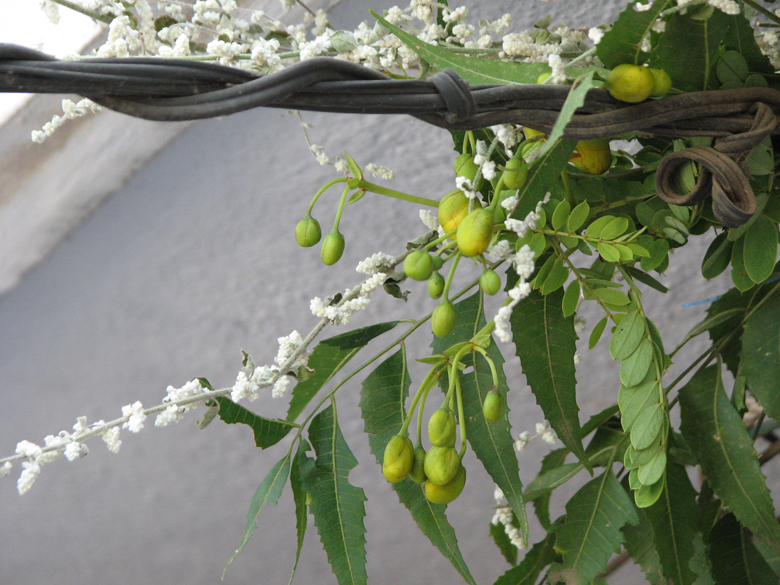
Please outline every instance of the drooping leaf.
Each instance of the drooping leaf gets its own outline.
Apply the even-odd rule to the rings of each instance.
[[[549,532],[544,540],[534,545],[525,555],[522,561],[516,566],[510,569],[497,579],[494,585],[535,585],[543,569],[560,557],[554,548],[556,540],[554,532]]]
[[[740,361],[747,386],[764,408],[768,415],[776,420],[780,420],[780,364],[780,298],[775,297],[754,313],[746,323],[742,339],[742,349]]]
[[[742,341],[742,329],[739,325],[745,314],[750,300],[750,296],[742,294],[738,289],[730,289],[718,299],[711,303],[707,311],[708,318],[714,318],[718,315],[736,309],[729,318],[708,329],[709,336],[713,343],[721,341],[724,337],[729,336],[730,340],[722,347],[721,354],[723,361],[735,377],[739,370]]]
[[[755,30],[745,16],[743,11],[736,15],[727,15],[724,20],[728,21],[728,29],[723,41],[724,45],[728,48],[736,51],[742,55],[747,63],[750,71],[758,73],[766,73],[770,74],[774,73],[774,69],[766,56],[761,51],[756,42],[755,34]]]
[[[540,407],[561,441],[590,469],[580,438],[579,409],[576,402],[576,385],[574,357],[576,336],[572,317],[564,317],[561,309],[562,291],[559,290],[546,296],[534,292],[515,307],[510,320],[516,352],[521,361],[523,371]]]
[[[666,71],[672,79],[673,87],[687,91],[697,91],[714,89],[719,85],[715,74],[716,54],[728,28],[728,22],[724,13],[716,9],[711,17],[704,20],[700,20],[677,12],[667,21],[665,33],[660,37],[657,50],[651,58],[651,64]],[[685,55],[684,59],[679,57]]]
[[[734,409],[723,388],[718,367],[713,365],[697,372],[680,392],[681,418],[681,431],[688,445],[696,457],[716,494],[741,523],[775,550],[780,552],[780,526],[775,519],[774,508],[771,497],[754,451],[753,445],[742,419]]]
[[[436,46],[425,42],[408,33],[371,11],[371,13],[376,19],[423,59],[436,71],[441,71],[446,68],[450,68],[465,80],[473,84],[508,84],[512,83],[527,84],[534,84],[541,73],[549,70],[548,66],[541,64],[537,64],[496,61],[455,53],[445,47]]]
[[[586,483],[569,501],[566,506],[567,513],[565,523],[556,530],[556,549],[563,554],[564,559],[562,564],[553,565],[551,575],[568,583],[588,583],[600,572],[606,570],[606,564],[613,553],[618,553],[625,537],[620,530],[625,524],[636,524],[640,521],[636,508],[628,495],[619,483],[610,469],[606,469],[603,473]]]
[[[308,361],[308,367],[314,370],[314,374],[306,380],[297,384],[293,390],[292,397],[288,408],[287,421],[294,421],[320,389],[335,376],[358,351],[373,339],[394,328],[399,323],[395,321],[375,325],[352,331],[321,341],[314,349]]]
[[[365,513],[365,497],[363,489],[351,485],[348,480],[349,471],[357,465],[357,461],[345,441],[336,419],[335,404],[323,410],[312,419],[309,428],[309,440],[316,454],[316,460],[300,453],[300,475],[304,487],[311,497],[311,511],[329,562],[339,585],[358,585],[367,583],[364,521]]]
[[[518,203],[511,216],[521,220],[525,218],[527,214],[535,209],[537,203],[541,201],[554,184],[560,181],[561,171],[568,165],[569,159],[577,143],[572,140],[561,140],[553,142],[549,151],[540,155],[530,166],[526,182],[518,193]]]
[[[693,585],[698,575],[691,570],[690,563],[695,551],[693,541],[698,529],[695,499],[696,493],[690,482],[684,467],[668,462],[665,480],[660,496],[656,502],[644,510],[652,525],[654,537],[655,548],[660,558],[664,575],[676,585]]]
[[[306,494],[302,482],[300,475],[300,458],[306,456],[306,451],[311,448],[309,441],[301,440],[298,451],[294,457],[292,463],[290,475],[290,483],[295,504],[296,532],[297,544],[295,560],[288,585],[292,585],[299,560],[303,544],[308,521],[307,512]]]
[[[264,449],[276,444],[288,434],[297,425],[278,419],[268,419],[260,416],[224,397],[215,397],[219,405],[219,416],[226,424],[246,424],[253,430],[255,442],[257,447]]]
[[[257,529],[257,518],[263,506],[267,504],[276,504],[287,481],[290,471],[290,463],[291,455],[289,452],[274,465],[262,481],[251,499],[245,529],[240,544],[228,561],[223,572],[223,578],[229,566],[242,550]]]
[[[720,519],[713,529],[710,539],[710,559],[713,569],[713,575],[717,585],[730,585],[738,583],[748,585],[777,585],[779,576],[774,572],[754,545],[750,536],[744,528],[738,522],[733,514],[727,514]]]
[[[759,216],[748,228],[744,238],[743,260],[749,277],[756,283],[760,283],[769,278],[774,269],[778,246],[778,228],[770,219],[764,216]]]
[[[517,556],[518,550],[512,542],[505,529],[503,524],[500,523],[496,524],[491,523],[489,526],[490,535],[499,550],[508,563],[513,566],[517,564]]]
[[[629,3],[628,7],[622,12],[596,46],[599,59],[610,69],[624,63],[642,64],[647,56],[641,50],[643,40],[650,31],[660,12],[671,4],[671,0],[656,0],[648,11],[635,11],[633,3]]]
[[[528,497],[534,482],[532,482],[526,487],[524,494],[525,502],[532,501],[538,519],[543,528],[549,531],[551,524],[549,513],[549,507],[551,490],[540,491],[536,497]],[[561,448],[549,452],[542,460],[541,468],[535,481],[546,473],[563,465],[569,449]]]
[[[472,364],[474,372],[460,376],[467,427],[467,436],[475,454],[495,483],[500,487],[519,522],[522,535],[527,538],[528,526],[516,453],[514,451],[511,430],[506,413],[496,422],[488,423],[483,413],[482,405],[486,396],[493,388],[492,374],[487,361],[480,355],[472,355],[463,360],[464,365]],[[435,336],[432,345],[434,353],[443,353],[451,344],[469,340],[486,324],[481,308],[480,297],[477,293],[456,304],[457,322],[456,329],[445,340]],[[505,395],[507,386],[502,366],[504,360],[496,344],[492,341],[486,351],[496,366],[499,382],[499,391]]]
[[[410,382],[402,354],[399,350],[381,364],[364,380],[361,395],[360,406],[371,451],[381,467],[385,447],[392,436],[396,435],[403,423],[404,411],[403,405],[408,393]],[[408,479],[392,485],[400,501],[409,511],[421,531],[452,565],[468,583],[475,583],[459,551],[455,534],[444,513],[446,506],[429,503],[419,485]]]

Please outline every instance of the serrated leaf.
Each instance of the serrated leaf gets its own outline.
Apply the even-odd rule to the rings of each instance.
[[[670,290],[657,280],[645,272],[634,267],[630,266],[625,266],[624,268],[627,273],[636,280],[664,294]]]
[[[653,540],[654,536],[652,525],[645,514],[644,509],[638,508],[637,513],[640,521],[635,525],[625,524],[621,530],[625,537],[624,546],[631,559],[639,566],[651,585],[667,585],[667,580],[664,578],[659,556],[655,548]],[[624,488],[629,489],[626,479],[623,483]]]
[[[554,143],[548,140],[544,143],[553,145],[546,153],[542,153],[529,167],[529,173],[526,182],[518,192],[518,203],[511,215],[512,218],[523,220],[532,211],[554,184],[560,181],[560,173],[568,164],[569,159],[576,146],[576,141],[570,140],[561,140]],[[535,234],[529,245],[539,257],[539,250],[535,247],[542,243],[546,244],[546,240],[543,234]]]
[[[769,219],[760,215],[748,229],[744,238],[743,261],[748,275],[755,283],[760,283],[769,278],[773,271],[777,254],[778,242],[778,227]]]
[[[398,351],[383,362],[366,378],[362,385],[360,406],[371,451],[381,467],[386,444],[401,428],[404,415],[404,402],[408,394],[410,382],[401,351]],[[446,506],[431,504],[425,497],[420,487],[409,479],[392,485],[402,504],[407,508],[421,531],[452,565],[468,583],[475,584],[458,548],[456,536],[444,513]]]
[[[590,212],[590,208],[587,201],[582,201],[572,210],[567,221],[567,229],[569,233],[576,233],[584,224],[588,217]]]
[[[255,443],[257,447],[264,449],[276,444],[288,434],[294,428],[298,426],[279,419],[268,419],[260,416],[224,397],[216,397],[215,399],[219,404],[219,415],[221,420],[228,424],[246,424],[253,430]]]
[[[723,388],[718,367],[713,365],[697,372],[679,393],[681,407],[682,433],[689,447],[696,457],[716,494],[744,525],[776,551],[780,551],[780,526],[775,519],[774,506],[749,435],[743,421],[730,402]]]
[[[542,492],[533,499],[533,506],[538,519],[543,528],[549,531],[551,524],[549,513],[549,506],[551,494],[551,490]],[[562,466],[569,452],[565,447],[551,451],[543,457],[541,467],[539,473],[534,481],[547,472]],[[533,482],[527,486],[524,496],[526,501],[531,500],[529,495]]]
[[[491,523],[489,526],[489,532],[491,537],[504,558],[512,566],[516,565],[517,561],[517,556],[518,550],[512,542],[507,533],[503,524],[495,524]]]
[[[725,19],[728,23],[728,30],[722,42],[725,46],[738,52],[744,57],[749,67],[750,71],[770,74],[774,73],[774,69],[766,55],[762,53],[756,42],[755,31],[742,10],[738,15],[727,15]]]
[[[553,566],[551,572],[552,580],[562,579],[569,583],[587,583],[606,568],[606,564],[613,553],[618,553],[625,537],[620,530],[625,524],[637,524],[639,519],[635,506],[609,468],[600,475],[586,483],[569,501],[566,506],[567,513],[565,523],[556,530],[556,549],[563,554],[564,560],[562,564]]]
[[[741,328],[740,324],[749,305],[750,297],[742,294],[736,289],[730,289],[718,299],[711,303],[707,310],[707,314],[710,318],[727,311],[738,309],[731,318],[727,319],[719,324],[709,328],[709,336],[713,343],[719,343],[725,336],[730,336],[730,340],[721,348],[720,353],[729,370],[736,376],[739,370],[740,358],[742,344],[741,337]]]
[[[577,340],[572,317],[564,317],[561,309],[562,291],[558,290],[546,296],[533,293],[516,306],[510,319],[517,355],[521,361],[523,371],[540,407],[561,441],[590,469],[581,443],[576,392],[575,363],[573,359]]]
[[[738,522],[733,514],[727,514],[720,519],[712,530],[710,538],[710,558],[716,585],[723,585],[741,584],[750,585],[777,585],[779,576],[774,572],[754,545],[750,536],[747,532]]]
[[[556,258],[547,277],[545,278],[540,290],[543,295],[547,295],[563,286],[569,275],[569,271],[560,258]]]
[[[306,494],[304,490],[300,475],[300,457],[305,457],[307,450],[311,448],[308,441],[301,440],[298,451],[293,459],[290,474],[290,483],[295,505],[296,531],[296,536],[297,544],[295,561],[288,584],[291,585],[294,579],[302,548],[306,531],[308,518],[307,513]]]
[[[672,3],[668,0],[658,0],[646,11],[636,11],[631,2],[612,25],[611,29],[606,32],[596,47],[598,57],[607,67],[613,68],[622,63],[642,64],[646,56],[641,50],[643,40],[650,31],[660,12]]]
[[[680,344],[682,345],[692,338],[736,317],[744,314],[744,309],[734,308],[716,314],[701,321],[691,329]]]
[[[719,10],[715,10],[711,17],[705,20],[700,20],[678,13],[673,14],[666,24],[665,33],[660,36],[656,52],[651,59],[652,66],[664,69],[671,77],[674,87],[686,91],[698,91],[716,88],[718,84],[715,73],[716,55],[722,40],[728,29],[728,22],[725,14]],[[679,55],[685,55],[685,59],[681,59]]]
[[[469,441],[475,454],[495,483],[500,487],[519,522],[523,537],[527,538],[528,524],[519,472],[517,456],[514,450],[511,429],[506,414],[496,422],[488,423],[483,413],[482,405],[487,395],[493,388],[493,378],[487,362],[481,354],[473,354],[463,360],[464,365],[473,365],[473,373],[461,374],[461,384]],[[479,294],[477,293],[456,304],[457,318],[458,323],[448,343],[469,340],[486,325]],[[496,366],[499,383],[499,391],[505,396],[507,385],[502,366],[504,360],[496,344],[492,343],[486,350]],[[432,345],[435,354],[445,350],[445,341],[435,336]],[[448,384],[446,375],[442,381]]]
[[[548,566],[558,558],[558,554],[554,548],[556,540],[554,533],[548,533],[547,537],[542,541],[533,545],[533,546],[525,555],[522,561],[516,566],[508,570],[495,581],[494,585],[535,585],[544,568]]]
[[[276,504],[287,481],[290,471],[290,463],[291,455],[289,452],[274,465],[261,482],[251,500],[244,532],[240,544],[228,561],[222,575],[223,580],[229,566],[242,550],[257,529],[257,518],[263,506],[267,504]]]
[[[676,585],[692,585],[698,576],[689,567],[694,554],[693,540],[697,532],[697,518],[695,500],[696,493],[690,482],[684,467],[669,463],[667,467],[666,476],[660,496],[654,504],[644,510],[653,528],[655,547],[660,557],[664,575]]]
[[[627,387],[632,387],[642,382],[652,363],[654,350],[651,340],[647,337],[643,337],[637,349],[627,358],[621,363],[619,375],[622,383]]]
[[[405,44],[429,64],[432,69],[439,72],[449,67],[465,80],[473,84],[534,84],[541,73],[549,70],[548,66],[541,64],[506,62],[475,57],[471,57],[453,52],[447,48],[437,46],[424,42],[394,25],[372,11],[370,12],[380,23],[394,34]]]
[[[742,348],[740,360],[742,373],[751,392],[764,408],[768,415],[775,420],[780,420],[780,350],[780,298],[775,297],[754,313],[746,323],[742,339]]]
[[[306,381],[298,383],[293,390],[292,396],[288,409],[286,421],[294,421],[324,385],[328,383],[349,361],[355,354],[371,340],[394,328],[399,322],[395,321],[374,325],[346,333],[323,340],[316,346],[309,357],[308,365],[315,373]]]
[[[299,468],[303,485],[312,498],[310,506],[318,532],[332,569],[340,585],[366,584],[367,579],[366,571],[365,534],[364,520],[366,499],[363,489],[351,485],[348,480],[349,471],[357,465],[357,461],[346,443],[336,420],[335,405],[331,405],[313,418],[309,426],[309,440],[316,454],[316,460],[303,454]]]

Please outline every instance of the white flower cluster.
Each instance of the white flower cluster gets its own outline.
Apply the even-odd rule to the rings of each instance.
[[[382,178],[388,180],[392,179],[395,175],[394,171],[383,165],[378,166],[374,163],[370,163],[365,166],[365,170],[371,173],[375,177]]]
[[[535,428],[536,434],[532,436],[527,430],[520,433],[514,445],[515,449],[518,453],[524,450],[528,442],[539,437],[548,444],[554,444],[557,439],[555,433],[546,420],[542,423],[536,423]]]
[[[177,388],[169,385],[167,388],[167,396],[161,401],[167,407],[157,415],[155,422],[155,426],[162,427],[172,423],[179,422],[183,417],[184,413],[196,406],[200,406],[201,402],[195,402],[183,405],[179,404],[183,399],[187,399],[202,394],[205,390],[198,379],[193,379],[180,388]]]
[[[98,112],[103,110],[103,108],[88,98],[84,98],[76,103],[69,99],[62,99],[63,116],[55,115],[50,122],[47,122],[40,131],[32,131],[31,137],[34,142],[41,143],[49,137],[61,126],[68,120],[72,120],[83,116],[89,112]]]
[[[494,162],[490,160],[490,150],[485,142],[479,139],[476,144],[476,153],[474,157],[474,163],[480,167],[480,172],[482,177],[491,182],[496,176],[496,166]]]
[[[494,492],[494,499],[498,505],[495,509],[494,515],[491,521],[492,525],[496,525],[502,524],[507,535],[514,546],[519,549],[525,549],[526,545],[521,532],[517,527],[513,525],[513,515],[511,507],[507,506],[505,501],[504,494],[500,488],[496,486]]]
[[[720,10],[726,14],[731,15],[739,14],[741,11],[739,4],[733,0],[706,0],[706,3],[715,8]],[[695,0],[677,0],[677,6],[682,7],[686,7],[695,3],[698,4],[699,2]]]

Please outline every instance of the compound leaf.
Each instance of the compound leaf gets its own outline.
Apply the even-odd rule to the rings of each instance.
[[[246,424],[253,430],[255,442],[257,447],[264,449],[276,444],[298,425],[278,419],[269,419],[262,417],[224,397],[215,397],[219,405],[219,416],[226,424]]]
[[[643,40],[650,31],[660,12],[671,4],[671,0],[660,0],[655,2],[649,10],[639,12],[634,9],[634,4],[630,3],[600,40],[597,46],[597,56],[609,69],[624,63],[642,64],[646,54],[641,51]]]
[[[739,523],[733,514],[727,514],[720,519],[712,530],[710,538],[710,559],[713,568],[712,572],[717,585],[730,585],[738,583],[748,585],[777,585],[778,577],[755,546],[749,534]]]

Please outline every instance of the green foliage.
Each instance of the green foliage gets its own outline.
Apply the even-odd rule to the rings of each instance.
[[[215,398],[219,404],[219,415],[221,420],[228,424],[245,424],[252,428],[256,446],[263,449],[273,446],[284,438],[297,425],[278,419],[267,419],[256,414],[224,397]]]
[[[498,578],[494,585],[534,585],[538,580],[539,576],[544,569],[546,567],[556,560],[559,556],[555,549],[556,538],[555,533],[550,532],[544,540],[534,545],[528,552],[519,564],[505,572],[502,576]]]
[[[753,585],[775,585],[779,578],[756,548],[749,534],[738,522],[733,514],[726,514],[717,523],[713,529],[710,541],[710,558],[713,569],[713,576],[717,585],[724,585],[738,583],[749,583]]]
[[[740,358],[746,383],[754,395],[773,419],[780,420],[780,392],[778,392],[778,380],[780,380],[780,297],[774,297],[752,315],[745,324],[745,329],[742,339],[742,349]]]
[[[641,12],[634,9],[634,5],[630,3],[613,24],[609,31],[605,33],[603,37],[597,46],[597,54],[599,58],[607,67],[612,68],[625,63],[641,64],[646,59],[645,55],[641,50],[643,39],[649,34],[653,24],[660,12],[672,4],[671,0],[656,0],[650,9]]]

